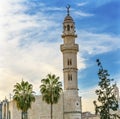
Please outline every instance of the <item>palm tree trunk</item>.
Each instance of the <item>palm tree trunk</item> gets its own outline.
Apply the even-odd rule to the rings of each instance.
[[[28,119],[28,115],[27,112],[24,112],[24,119]]]
[[[21,119],[25,119],[23,118],[24,116],[24,112],[22,110],[21,115]]]
[[[51,102],[51,119],[53,119],[53,104]]]
[[[22,116],[21,114],[22,118],[20,119],[28,119],[28,115],[27,112],[23,112],[22,110]]]

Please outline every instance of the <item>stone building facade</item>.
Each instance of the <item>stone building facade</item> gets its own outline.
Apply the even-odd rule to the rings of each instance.
[[[72,17],[71,17],[69,13],[69,9],[70,7],[68,5],[67,10],[67,15],[64,20],[63,25],[63,32],[62,36],[63,40],[63,44],[61,44],[60,49],[63,55],[63,68],[64,84],[64,88],[63,95],[62,93],[59,101],[58,104],[54,104],[53,107],[53,119],[81,119],[81,97],[79,97],[78,92],[78,79],[77,74],[78,76],[77,69],[77,52],[79,51],[78,44],[75,43],[75,39],[77,36],[75,33],[75,24]],[[50,119],[50,105],[49,105],[42,101],[42,96],[35,96],[36,101],[33,103],[31,109],[28,110],[28,119]],[[2,119],[21,119],[21,111],[17,109],[16,104],[14,101],[9,101],[11,102],[6,101],[2,101],[4,102],[3,105]]]
[[[2,103],[0,101],[0,119],[2,119]]]
[[[82,119],[100,119],[100,117],[96,115],[89,112],[83,112],[82,115]]]

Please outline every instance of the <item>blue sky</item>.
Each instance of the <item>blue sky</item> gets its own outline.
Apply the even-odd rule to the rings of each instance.
[[[60,46],[63,42],[61,37],[62,31],[62,24],[64,19],[66,15],[66,8],[67,4],[71,4],[70,14],[73,18],[75,22],[76,28],[76,32],[78,36],[75,43],[79,44],[78,63],[78,72],[79,92],[82,97],[83,101],[83,111],[94,111],[93,106],[90,108],[88,108],[88,104],[92,105],[91,104],[95,96],[94,92],[96,88],[98,83],[98,79],[97,74],[98,68],[96,63],[96,59],[99,58],[102,63],[104,68],[107,69],[111,76],[110,77],[115,79],[115,80],[120,88],[120,39],[120,23],[119,25],[120,17],[120,0],[107,0],[103,1],[99,0],[74,0],[51,0],[53,1],[45,0],[3,0],[0,5],[0,76],[0,100],[4,99],[5,95],[9,98],[9,93],[12,93],[13,86],[16,82],[20,82],[22,78],[28,81],[33,84],[35,90],[38,94],[39,90],[40,80],[45,77],[49,73],[54,73],[59,76],[63,83],[62,62],[62,54],[60,51]]]

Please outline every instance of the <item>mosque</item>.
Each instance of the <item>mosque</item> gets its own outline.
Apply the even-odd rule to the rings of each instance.
[[[63,22],[63,31],[62,36],[61,36],[63,40],[63,44],[60,45],[60,49],[63,55],[63,70],[64,84],[64,88],[63,95],[62,93],[59,101],[58,104],[54,104],[53,109],[53,119],[81,119],[81,115],[82,111],[81,106],[81,97],[79,97],[78,92],[78,79],[77,74],[78,76],[77,61],[77,53],[79,50],[78,44],[75,43],[75,39],[77,36],[75,32],[75,24],[73,19],[70,15],[69,10],[70,6],[68,6],[67,9],[67,14]],[[43,96],[39,95],[35,97],[36,99],[36,100],[32,105],[31,109],[28,110],[28,119],[50,119],[50,105],[49,105],[42,101],[42,97]],[[9,101],[5,100],[3,101],[2,112],[2,119],[21,119],[21,111],[17,109],[16,104],[14,101]]]
[[[75,43],[75,39],[77,36],[75,30],[75,23],[73,19],[70,15],[69,8],[70,8],[68,5],[67,10],[67,14],[63,22],[63,31],[62,36],[61,36],[63,40],[63,44],[60,45],[60,49],[63,55],[63,68],[64,86],[64,90],[62,94],[58,103],[53,105],[53,119],[99,119],[99,117],[97,117],[94,115],[93,114],[92,117],[90,113],[84,113],[84,115],[82,115],[82,109],[81,98],[78,94],[78,78],[77,59],[77,52],[79,51],[79,47],[78,44]],[[42,96],[40,95],[36,95],[38,96],[35,96],[36,101],[33,103],[31,109],[28,110],[28,119],[50,119],[50,105],[49,105],[42,101]],[[6,98],[2,103],[2,106],[0,106],[0,110],[2,110],[0,114],[0,119],[21,119],[21,111],[17,109],[16,104],[12,99],[12,101],[8,101]],[[114,92],[120,104],[119,90],[116,86],[115,88],[115,92]],[[120,108],[118,111],[119,115],[120,113]],[[89,115],[87,114],[90,114],[90,117]]]

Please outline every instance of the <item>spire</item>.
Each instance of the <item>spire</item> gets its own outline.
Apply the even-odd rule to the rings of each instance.
[[[70,6],[69,4],[66,6],[67,10],[67,14],[69,17],[70,10],[69,12]]]

